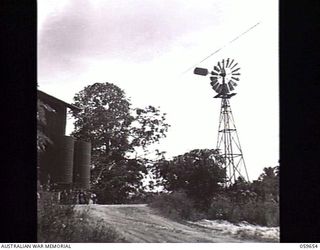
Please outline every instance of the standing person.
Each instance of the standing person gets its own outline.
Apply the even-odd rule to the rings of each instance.
[[[88,204],[93,204],[93,201],[91,195],[88,200]]]
[[[73,195],[73,200],[74,204],[80,204],[79,197],[79,195],[77,191],[75,191]]]
[[[72,189],[68,189],[67,193],[66,191],[66,196],[67,204],[73,204],[74,203],[72,193]]]
[[[63,190],[60,195],[60,203],[63,204],[67,204],[67,194],[66,190]]]
[[[86,202],[85,195],[83,191],[80,191],[79,196],[79,204],[85,204]]]
[[[86,191],[83,192],[84,196],[84,204],[88,204],[88,195]]]
[[[97,198],[95,193],[92,193],[91,195],[91,199],[94,205],[95,203],[96,205]]]

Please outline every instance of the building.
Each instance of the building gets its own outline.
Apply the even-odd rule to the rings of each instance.
[[[53,189],[59,190],[68,189],[75,189],[84,190],[90,188],[90,172],[91,150],[91,143],[83,141],[77,140],[71,136],[64,135],[66,131],[67,113],[68,109],[79,111],[81,111],[80,108],[65,102],[42,91],[38,90],[38,99],[40,100],[46,105],[50,107],[50,109],[45,110],[46,125],[41,128],[43,133],[53,142],[46,145],[46,150],[38,154],[39,162],[39,173],[38,177],[41,185],[48,184]]]

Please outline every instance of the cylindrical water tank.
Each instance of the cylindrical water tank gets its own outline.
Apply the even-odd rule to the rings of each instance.
[[[73,174],[74,146],[74,138],[70,136],[57,136],[55,142],[55,160],[53,172],[54,174],[54,182],[60,184],[71,184],[73,180]]]
[[[73,174],[74,178],[73,178],[75,186],[78,188],[85,189],[89,189],[90,187],[90,173],[91,151],[91,142],[77,141],[75,142],[74,153],[74,170]]]

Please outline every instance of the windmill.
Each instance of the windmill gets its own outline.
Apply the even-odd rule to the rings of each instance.
[[[223,158],[223,164],[227,172],[227,185],[234,183],[239,177],[246,181],[249,181],[249,177],[247,171],[238,135],[235,124],[234,118],[232,113],[229,99],[237,93],[233,92],[239,81],[240,69],[233,59],[228,58],[218,62],[210,73],[210,83],[213,89],[218,94],[213,98],[221,98],[221,104],[219,122],[217,142],[216,148],[219,150]],[[209,74],[208,69],[200,68],[194,68],[194,74],[205,76]]]

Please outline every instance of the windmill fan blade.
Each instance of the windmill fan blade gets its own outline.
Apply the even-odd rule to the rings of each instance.
[[[222,61],[222,67],[225,68],[224,58]]]
[[[214,86],[214,88],[218,86],[219,84],[219,82],[217,81],[212,82],[210,83],[213,88]]]
[[[228,86],[231,92],[232,90],[233,92],[234,88],[230,82],[228,82]]]
[[[216,88],[216,92],[221,93],[222,87],[222,85],[218,85],[217,90]]]
[[[216,83],[217,84],[212,85],[212,87],[218,94],[219,92],[219,87],[221,87],[221,85],[220,85]]]
[[[210,82],[210,85],[213,87],[218,85],[219,84],[217,80],[215,81]]]
[[[220,93],[225,94],[226,94],[230,92],[227,84],[223,84],[222,88],[222,92]]]
[[[231,80],[228,82],[230,83],[234,86],[237,86],[237,83]]]
[[[214,66],[214,70],[218,72],[220,72],[220,69],[216,66]]]
[[[213,86],[218,86],[219,84],[218,80],[214,80],[216,81],[212,81],[210,84]]]
[[[216,77],[215,79],[211,79],[211,83],[214,84],[219,83],[218,79]]]
[[[236,69],[231,72],[233,73],[237,71],[241,69],[239,68]]]
[[[212,71],[211,74],[214,75],[219,76],[219,73]]]
[[[230,59],[231,58],[228,58],[226,63],[226,67],[227,69]]]
[[[231,77],[233,79],[237,81],[241,80],[239,78]]]
[[[237,62],[232,68],[231,66],[231,69],[235,68],[238,64]]]
[[[218,62],[218,66],[220,69],[221,70],[222,69],[220,63],[221,62]]]
[[[234,59],[232,59],[232,61],[230,63],[229,67],[231,67],[232,63],[233,65]]]
[[[217,81],[217,77],[210,77],[210,80],[213,81]]]
[[[231,75],[242,75],[239,73],[234,73]]]

